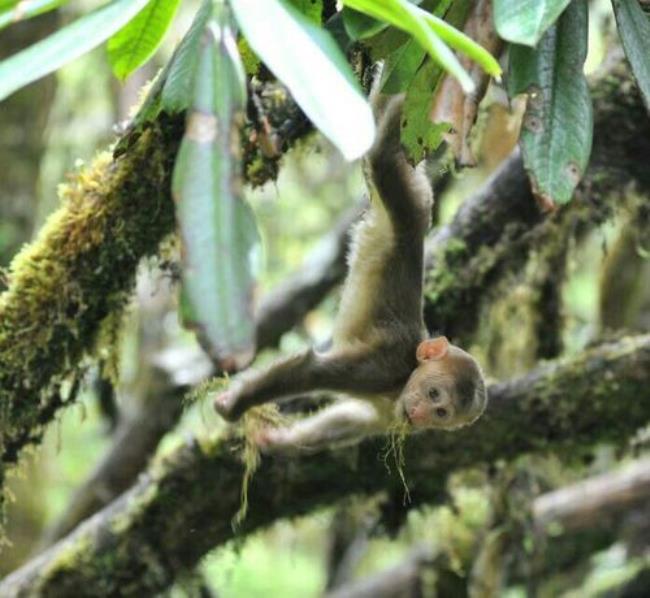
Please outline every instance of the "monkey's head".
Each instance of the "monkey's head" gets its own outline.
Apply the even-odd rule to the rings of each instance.
[[[483,413],[487,403],[487,394],[483,377],[480,367],[474,358],[466,352],[450,343],[444,336],[423,341],[418,345],[416,353],[418,365],[409,378],[397,402],[397,417],[403,418],[415,429],[437,428],[450,430],[471,424]]]

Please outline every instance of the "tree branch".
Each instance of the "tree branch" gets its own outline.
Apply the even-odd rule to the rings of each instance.
[[[614,516],[619,515],[633,508],[647,503],[650,493],[650,459],[643,459],[620,471],[610,472],[584,480],[580,482],[540,496],[534,501],[533,510],[536,525],[542,529],[558,524],[563,531],[572,531],[603,524]]]
[[[593,229],[610,216],[617,206],[621,194],[633,183],[641,194],[650,193],[650,172],[641,156],[650,155],[650,120],[637,88],[624,62],[618,59],[592,78],[591,87],[594,104],[594,129],[593,148],[588,169],[570,204],[544,219],[535,205],[519,151],[510,156],[477,193],[463,203],[452,223],[440,229],[428,240],[425,315],[429,327],[441,330],[451,337],[472,336],[479,312],[478,305],[486,292],[503,273],[517,271],[527,262],[530,252],[549,244],[569,231],[573,234]]]
[[[49,596],[110,594],[119,590],[122,595],[140,595],[155,592],[169,585],[180,572],[193,567],[208,550],[234,538],[230,521],[239,508],[243,466],[239,459],[240,439],[230,438],[188,440],[174,451],[156,461],[134,487],[55,546],[0,582],[0,595],[12,596],[41,592]],[[415,505],[441,497],[447,475],[458,468],[513,458],[525,452],[551,450],[562,453],[567,461],[579,458],[588,448],[601,441],[620,442],[650,420],[650,402],[640,400],[650,382],[650,334],[600,346],[571,359],[550,363],[519,379],[490,386],[490,405],[485,415],[473,428],[452,433],[432,432],[410,437],[405,448],[407,478]],[[387,488],[394,492],[401,484],[396,473],[389,474],[380,458],[382,439],[363,442],[353,460],[349,450],[288,458],[279,456],[264,458],[249,487],[249,514],[238,534],[246,534],[281,518],[300,515],[352,494],[370,494]]]
[[[447,558],[443,555],[435,555],[427,547],[423,546],[412,550],[406,558],[396,565],[361,579],[353,581],[325,594],[325,598],[415,598],[419,596],[434,595],[447,596],[458,595],[458,590],[464,591],[464,581],[458,575],[453,573]]]
[[[123,152],[116,159],[104,152],[90,165],[74,175],[62,191],[62,207],[52,215],[34,243],[26,247],[12,262],[8,288],[0,297],[0,488],[6,465],[16,461],[20,450],[26,445],[40,441],[44,426],[50,422],[59,408],[73,401],[75,396],[62,394],[61,383],[80,372],[82,357],[94,348],[106,317],[122,308],[132,288],[137,264],[142,257],[156,253],[161,240],[174,229],[174,212],[170,192],[171,173],[183,130],[184,115],[162,115],[142,131],[129,133]],[[282,145],[286,149],[309,130],[309,125],[287,94],[275,93],[268,114],[272,121],[281,123]],[[248,183],[260,184],[276,173],[279,157],[267,158],[252,143],[246,142],[244,156]],[[242,139],[252,138],[247,130]]]

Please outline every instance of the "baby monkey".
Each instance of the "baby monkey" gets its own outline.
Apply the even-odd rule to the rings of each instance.
[[[253,406],[318,390],[340,393],[342,397],[331,406],[285,427],[265,429],[256,440],[261,449],[268,451],[292,449],[315,450],[334,444],[340,445],[364,436],[383,433],[396,428],[453,430],[473,423],[485,410],[487,395],[481,369],[473,357],[443,337],[429,338],[423,319],[423,287],[424,241],[430,222],[432,192],[426,175],[408,163],[400,142],[400,121],[403,97],[382,97],[374,102],[381,113],[376,142],[363,163],[370,197],[370,208],[354,231],[347,278],[345,282],[330,349],[323,353],[311,349],[273,364],[264,371],[246,374],[234,380],[229,389],[215,398],[215,410],[229,421],[234,421]]]

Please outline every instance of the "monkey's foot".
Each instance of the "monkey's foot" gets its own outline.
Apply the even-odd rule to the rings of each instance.
[[[287,444],[286,431],[281,428],[265,427],[254,433],[253,439],[255,444],[261,453],[267,454],[285,452],[292,447]]]

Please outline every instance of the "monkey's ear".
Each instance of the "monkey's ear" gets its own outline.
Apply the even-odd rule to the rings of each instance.
[[[449,342],[447,338],[442,336],[433,339],[429,339],[421,342],[418,346],[416,352],[416,357],[419,363],[431,360],[438,360],[444,358],[447,354],[449,347]]]

